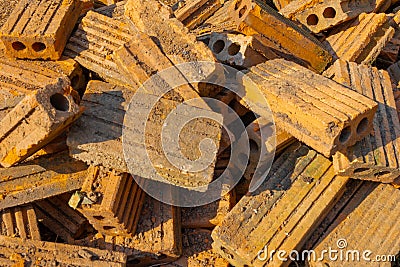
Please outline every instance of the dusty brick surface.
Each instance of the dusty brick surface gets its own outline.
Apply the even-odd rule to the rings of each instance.
[[[40,241],[32,240],[28,240],[16,237],[0,236],[0,250],[4,256],[0,260],[0,264],[3,266],[11,266],[33,264],[40,266],[52,266],[56,265],[61,266],[83,266],[87,267],[96,266],[126,266],[126,257],[123,253],[107,251],[92,248],[66,244]]]
[[[320,239],[314,249],[318,255],[321,255],[321,251],[328,248],[337,249],[337,243],[338,239],[345,239],[347,244],[343,251],[354,250],[362,251],[369,250],[372,252],[369,256],[374,261],[376,255],[398,255],[400,243],[398,218],[400,191],[392,186],[370,182],[364,182],[359,188],[342,210],[340,214],[329,227]],[[366,262],[362,260],[362,256],[360,256],[360,264],[367,264],[371,266],[393,266],[394,262]],[[326,254],[321,261],[310,260],[309,266],[323,266],[331,263]],[[354,266],[354,261],[351,260],[347,261],[339,259],[335,262],[335,266]],[[386,213],[388,216],[381,216]]]
[[[331,57],[327,49],[314,37],[299,27],[294,23],[284,17],[267,5],[257,1],[248,0],[242,1],[237,0],[230,7],[230,15],[237,25],[237,30],[247,35],[255,36],[258,41],[265,46],[273,49],[281,56],[288,59],[293,60],[319,73],[320,73],[331,63]]]
[[[59,78],[57,82],[53,82],[27,95],[8,112],[0,121],[0,164],[4,167],[9,167],[17,163],[22,161],[36,152],[59,135],[73,122],[80,116],[83,110],[76,104],[74,97],[75,92],[70,86],[69,81],[65,78]]]
[[[213,248],[233,265],[238,266],[288,266],[289,261],[284,262],[275,257],[270,260],[261,261],[257,257],[258,252],[268,244],[268,250],[283,250],[288,251],[300,249],[316,227],[323,219],[345,190],[345,186],[349,178],[335,176],[332,164],[329,160],[300,143],[296,143],[289,147],[275,162],[265,182],[254,193],[244,196],[226,217],[222,224],[214,229],[212,236],[214,241]]]
[[[69,157],[67,153],[63,152],[55,155],[46,156],[6,169],[0,169],[0,209],[17,206],[46,198],[75,190],[81,188],[87,173],[87,167],[84,163],[75,160]]]
[[[17,5],[3,26],[0,31],[0,38],[4,45],[6,53],[11,57],[18,58],[58,60],[60,58],[68,38],[72,31],[81,12],[81,1],[77,0],[62,0],[42,2],[38,0],[33,1],[27,0],[21,0]]]
[[[387,183],[393,182],[400,174],[399,163],[397,157],[400,146],[400,123],[398,118],[392,84],[388,72],[364,65],[360,65],[339,60],[326,72],[336,81],[369,98],[375,100],[378,104],[378,109],[373,120],[373,132],[365,138],[354,145],[341,152],[337,152],[333,157],[335,169],[340,175],[348,176],[354,178]],[[358,129],[364,125],[361,123]]]
[[[372,126],[372,120],[378,105],[366,97],[322,76],[317,75],[301,66],[295,63],[279,59],[266,62],[251,68],[249,73],[244,76],[243,81],[245,90],[252,90],[252,85],[251,81],[257,84],[269,103],[270,108],[274,115],[275,122],[278,126],[321,153],[328,157],[336,152],[354,144],[370,133]],[[365,128],[358,132],[356,130],[361,121],[367,121]],[[250,100],[251,96],[249,91],[248,96]]]
[[[77,210],[86,217],[96,230],[104,235],[115,236],[121,236],[130,237],[135,233],[144,199],[144,193],[135,182],[133,177],[127,173],[120,173],[108,170],[101,167],[93,167],[91,166],[88,171],[89,173],[82,187],[81,192],[85,194],[85,198]]]
[[[13,237],[20,237],[26,239],[41,240],[36,213],[32,205],[24,205],[5,209],[0,212],[0,233],[3,235]]]

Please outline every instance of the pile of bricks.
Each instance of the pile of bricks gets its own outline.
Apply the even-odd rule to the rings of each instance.
[[[400,4],[395,0],[178,0],[0,0],[0,228],[0,266],[219,266],[400,266]],[[236,79],[245,94],[241,97],[223,87],[199,82],[188,82],[160,98],[152,91],[140,92],[140,98],[155,104],[150,115],[136,118],[131,125],[136,137],[128,144],[134,148],[133,166],[128,166],[123,146],[124,117],[129,108],[142,108],[141,104],[132,100],[142,85],[155,74],[169,68],[174,77],[164,77],[153,86],[162,86],[170,79],[187,81],[176,65],[195,61],[222,63],[242,72]],[[236,186],[221,193],[219,200],[198,207],[178,207],[157,200],[143,190],[137,181],[157,181],[141,163],[151,157],[155,170],[171,184],[184,188],[206,186],[217,179],[230,166],[231,146],[242,136],[248,136],[250,154],[245,171]],[[162,133],[166,118],[178,106],[185,105],[191,113],[205,113],[224,119],[222,112],[202,103],[194,106],[184,102],[204,97],[212,98],[225,104],[238,115],[247,130],[233,137],[215,121],[200,118],[181,130],[179,145],[182,153],[173,157],[200,158],[199,143],[206,138],[216,143],[216,153],[206,169],[193,173],[174,165],[163,152]],[[268,175],[255,191],[249,189],[259,161],[265,160],[265,148],[271,145],[262,138],[262,132],[270,130],[270,124],[264,124],[262,107],[247,105],[255,86],[268,102],[276,127],[276,152]],[[221,78],[219,66],[206,68],[199,65],[190,70],[213,79]],[[332,259],[327,252],[332,249],[346,254]],[[151,130],[144,133],[139,129],[144,122]]]

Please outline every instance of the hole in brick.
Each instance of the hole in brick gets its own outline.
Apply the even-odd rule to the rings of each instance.
[[[351,134],[351,130],[350,126],[348,126],[344,128],[341,133],[339,137],[339,141],[342,143],[346,143],[350,138]]]
[[[116,228],[113,226],[103,226],[103,229],[106,230],[111,230]]]
[[[313,26],[318,24],[319,20],[317,16],[314,14],[312,14],[308,16],[307,19],[307,25]]]
[[[234,11],[238,10],[242,2],[242,0],[237,0],[239,1],[236,1],[234,9],[236,10]]]
[[[76,75],[72,77],[71,80],[71,87],[75,88],[74,89],[76,88],[78,84],[80,79],[79,75]]]
[[[62,111],[68,111],[70,106],[67,97],[59,93],[56,93],[50,97],[50,102],[53,107],[57,110]]]
[[[228,54],[232,56],[233,56],[239,53],[240,49],[240,45],[236,43],[232,43],[228,48]]]
[[[215,42],[213,46],[213,51],[217,54],[221,53],[221,52],[224,48],[225,46],[225,42],[223,40],[219,40]]]
[[[22,42],[16,41],[18,42],[13,42],[12,44],[12,48],[17,51],[20,51],[26,49],[26,47]]]
[[[354,170],[353,173],[356,174],[369,173],[370,169],[368,168],[358,168]]]
[[[36,43],[32,44],[32,49],[36,52],[40,52],[46,49],[46,45],[44,43],[40,42],[34,42]]]
[[[93,216],[93,218],[97,220],[102,220],[106,218],[100,215],[96,215],[98,216]]]
[[[380,171],[374,174],[374,176],[378,177],[383,176],[387,176],[391,174],[391,172],[389,171]]]
[[[239,14],[239,18],[242,18],[247,9],[247,6],[244,6],[241,10],[240,8]]]
[[[363,133],[367,130],[368,126],[368,118],[363,118],[359,123],[356,130],[357,134],[361,134]]]
[[[336,11],[335,9],[331,7],[327,7],[323,12],[324,19],[325,18],[334,18],[336,15]]]

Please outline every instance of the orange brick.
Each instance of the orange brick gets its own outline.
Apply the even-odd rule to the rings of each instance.
[[[117,251],[124,252],[128,257],[128,264],[133,264],[136,266],[147,266],[170,262],[175,260],[181,256],[182,252],[181,219],[180,221],[180,209],[175,207],[164,204],[156,200],[149,196],[146,196],[143,208],[140,217],[136,234],[131,238],[105,236],[105,248]]]
[[[87,173],[87,166],[82,162],[74,160],[67,155],[69,154],[64,152],[54,155],[41,157],[37,159],[6,169],[0,169],[0,209],[17,206],[38,200],[68,192],[81,188]]]
[[[132,176],[127,173],[118,173],[114,171],[109,171],[101,167],[95,167],[91,166],[88,171],[88,175],[81,189],[81,193],[85,195],[83,200],[77,210],[86,217],[96,230],[104,235],[115,236],[121,236],[130,237],[135,233],[144,199],[144,193],[135,182]]]
[[[373,120],[373,132],[362,140],[343,151],[337,152],[332,159],[336,170],[340,175],[347,176],[358,179],[369,180],[387,183],[393,182],[396,178],[400,176],[400,163],[397,158],[400,146],[400,124],[396,109],[395,100],[393,94],[393,90],[389,74],[385,71],[363,65],[338,60],[327,73],[334,80],[371,99],[375,100],[378,104],[378,109]],[[358,126],[363,128],[363,123]]]
[[[181,209],[182,225],[183,228],[208,228],[220,225],[225,216],[226,216],[236,203],[236,195],[234,189],[229,192],[225,194],[218,200],[208,204],[201,206]]]
[[[125,86],[130,84],[130,81],[125,79],[118,69],[112,57],[113,52],[132,38],[131,33],[129,28],[123,19],[110,17],[90,10],[83,18],[77,30],[71,36],[65,48],[64,55],[74,59],[84,67],[96,73],[105,80],[110,82]],[[104,13],[113,12],[104,9]]]
[[[276,257],[262,261],[256,255],[267,246],[269,251],[274,250],[281,250],[290,251],[300,249],[316,227],[323,219],[342,194],[349,178],[335,176],[332,164],[329,160],[300,143],[296,143],[289,147],[274,163],[269,174],[264,182],[254,193],[248,194],[239,201],[220,225],[215,228],[212,234],[213,240],[213,249],[235,266],[288,266],[291,260],[281,261]]]
[[[303,0],[296,0],[287,5],[282,9],[280,9],[280,13],[293,20],[296,20],[307,26],[312,32],[317,33],[325,30],[356,17],[362,13],[369,13],[375,10],[377,6],[383,2],[382,0],[374,1],[363,0],[357,2],[349,0],[341,0],[337,1],[333,0],[316,2],[312,0],[305,1]]]
[[[366,64],[372,64],[378,56],[384,47],[393,36],[396,29],[390,25],[392,22],[390,17],[384,13],[375,14],[375,13],[368,14],[362,13],[355,19],[347,22],[334,29],[329,35],[324,42],[333,56],[335,60],[339,58],[348,61]]]
[[[256,83],[259,89],[264,95],[269,104],[277,126],[313,148],[328,157],[336,152],[354,144],[369,134],[372,127],[372,120],[378,105],[373,101],[350,89],[315,73],[295,63],[280,59],[269,61],[251,68],[249,73],[242,78],[244,87],[248,92],[246,96],[250,101],[252,96],[251,91],[254,86],[252,82]],[[357,132],[356,130],[361,123],[366,125]]]
[[[179,7],[174,13],[175,17],[183,23],[187,28],[192,29],[200,25],[214,13],[223,5],[223,1],[217,0],[208,1],[206,0],[191,0],[186,2],[183,6]]]
[[[294,23],[284,17],[267,5],[259,1],[247,0],[237,0],[231,5],[230,14],[232,18],[236,23],[238,31],[248,35],[254,35],[256,39],[265,46],[273,49],[281,56],[289,60],[293,60],[319,73],[323,72],[330,63],[332,58],[327,49],[314,37],[299,27]]]
[[[22,161],[36,152],[59,135],[74,121],[80,116],[83,110],[77,105],[74,99],[74,90],[71,88],[68,80],[64,78],[59,78],[58,81],[47,85],[43,88],[35,91],[27,95],[11,110],[0,120],[0,164],[4,167],[9,167],[17,163]]]
[[[183,256],[176,261],[162,266],[165,267],[200,267],[207,266],[222,267],[226,267],[230,266],[228,261],[227,261],[213,251],[211,247],[212,240],[211,235],[211,231],[206,229],[183,229]]]
[[[42,2],[38,0],[31,1],[29,0],[24,0],[19,2],[0,31],[0,40],[4,43],[7,54],[11,57],[18,58],[58,60],[61,56],[69,35],[70,35],[81,12],[81,4],[80,0],[58,0],[54,2]]]
[[[4,257],[0,257],[0,266],[23,266],[34,263],[37,266],[83,266],[87,267],[98,266],[108,266],[112,267],[121,266],[126,266],[126,255],[122,253],[102,250],[93,248],[57,243],[24,239],[15,237],[0,236],[0,249]]]
[[[360,266],[393,266],[395,260],[384,262],[374,262],[376,255],[398,255],[400,244],[400,226],[398,222],[400,197],[400,191],[389,185],[368,182],[362,183],[362,185],[343,209],[341,213],[318,241],[317,245],[313,248],[318,256],[324,258],[321,260],[310,259],[309,266],[326,266],[334,263],[328,259],[328,254],[321,254],[323,250],[330,248],[334,250],[343,251],[343,258],[338,257],[336,261],[334,262],[335,266],[354,266],[355,262]],[[353,255],[346,253],[353,250],[358,250],[360,260],[352,261]],[[372,251],[368,256],[373,261],[364,261],[362,253],[366,250]],[[339,249],[337,244],[339,239],[344,239],[347,245],[343,248]],[[346,255],[350,259],[346,260]]]
[[[25,206],[19,206],[5,209],[0,212],[0,233],[7,236],[14,237],[20,237],[26,239],[41,240],[37,219],[35,211],[31,205],[27,205]]]
[[[77,239],[86,231],[93,230],[88,223],[85,217],[77,211],[68,206],[68,201],[70,196],[69,192],[61,195],[56,196],[42,200],[36,201],[33,203],[37,216],[38,220],[52,232],[67,242],[72,243],[76,239]]]

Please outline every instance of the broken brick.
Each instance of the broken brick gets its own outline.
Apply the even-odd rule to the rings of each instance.
[[[333,56],[335,60],[339,58],[347,61],[366,64],[372,64],[379,55],[383,48],[394,35],[396,29],[391,24],[391,17],[384,13],[375,14],[377,13],[366,14],[362,12],[357,18],[342,24],[329,33],[329,35],[324,42]]]
[[[376,9],[376,7],[381,1],[370,1],[366,0],[360,1],[341,0],[337,1],[333,0],[332,1],[314,2],[311,0],[306,1],[302,0],[297,0],[291,2],[282,9],[280,9],[280,13],[293,20],[296,20],[307,26],[312,32],[317,33],[321,32],[346,21],[354,18],[363,13],[369,13]]]

